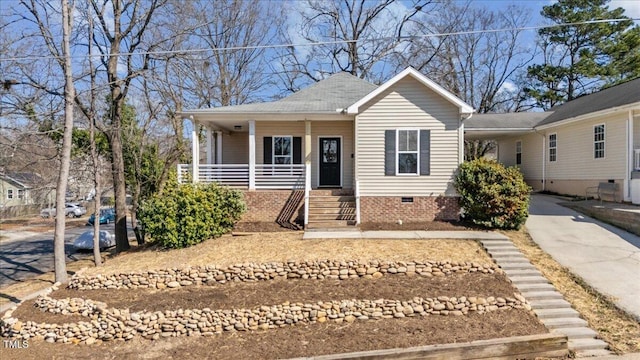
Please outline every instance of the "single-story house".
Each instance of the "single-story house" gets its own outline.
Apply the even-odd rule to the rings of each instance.
[[[0,195],[1,193],[0,207],[7,207],[27,205],[38,204],[46,204],[50,198],[52,193],[56,193],[50,189],[44,189],[40,187],[42,183],[42,178],[37,174],[29,172],[2,172],[0,175]]]
[[[248,208],[244,221],[267,221],[290,222],[297,218],[307,226],[343,226],[354,223],[427,221],[437,219],[457,219],[459,214],[458,199],[453,186],[453,177],[463,158],[463,121],[473,113],[473,108],[414,69],[408,68],[379,86],[346,73],[339,73],[280,100],[270,102],[183,111],[182,116],[194,123],[192,163],[178,165],[179,178],[183,181],[188,173],[195,182],[218,182],[243,189]],[[200,163],[201,145],[197,131],[204,128],[206,160]]]
[[[519,167],[523,173],[526,181],[534,189],[585,197],[586,188],[596,187],[601,183],[613,183],[616,189],[615,201],[631,201],[632,178],[640,178],[640,78],[570,101],[544,112],[493,114],[478,114],[465,122],[465,139],[491,139],[497,142],[497,159],[506,165]]]

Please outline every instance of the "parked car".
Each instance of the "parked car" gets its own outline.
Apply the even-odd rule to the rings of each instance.
[[[73,245],[76,249],[81,250],[93,250],[93,241],[94,231],[86,231],[79,236],[75,239]],[[101,250],[112,247],[116,245],[115,240],[115,235],[105,230],[99,230],[99,246]]]
[[[66,217],[79,217],[85,215],[87,211],[85,207],[75,203],[65,203],[65,209],[64,209]],[[55,207],[42,209],[40,215],[44,218],[56,217],[56,207]]]
[[[108,224],[115,221],[115,209],[111,208],[106,208],[108,209],[102,209],[100,210],[100,214],[99,223],[102,224]],[[95,214],[91,214],[87,222],[87,225],[93,225],[95,220]]]

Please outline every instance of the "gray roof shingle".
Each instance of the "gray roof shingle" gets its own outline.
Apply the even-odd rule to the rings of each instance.
[[[530,112],[495,114],[477,114],[465,122],[465,128],[470,130],[503,129],[532,129],[538,126],[551,124],[583,115],[599,111],[640,102],[640,78],[619,85],[608,88],[595,93],[583,96],[555,107],[546,112]]]
[[[640,102],[640,78],[612,87],[608,88],[595,93],[579,97],[556,107],[550,109],[553,113],[536,125],[545,125],[586,114],[633,103]]]
[[[353,104],[377,88],[377,86],[345,72],[341,72],[333,75],[293,94],[285,98],[276,101],[270,102],[247,104],[207,109],[200,109],[210,113],[335,113],[337,109],[343,109]]]

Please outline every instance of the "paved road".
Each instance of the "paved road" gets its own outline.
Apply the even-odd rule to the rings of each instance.
[[[600,292],[613,297],[616,304],[640,320],[640,237],[588,217],[559,205],[560,199],[551,196],[534,195],[531,202],[530,213],[526,226],[533,240],[546,252],[562,265],[568,268]]]
[[[53,231],[45,233],[35,234],[19,240],[0,241],[0,288],[7,286],[28,278],[54,270],[53,257]],[[65,233],[65,245],[66,261],[69,262],[92,257],[92,252],[76,252],[72,245],[74,239],[83,232],[93,229],[89,226],[81,226],[79,227],[67,227]],[[100,230],[108,230],[113,233],[114,229],[114,224],[109,225],[102,225]]]

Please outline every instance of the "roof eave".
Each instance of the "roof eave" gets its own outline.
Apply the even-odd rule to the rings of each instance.
[[[543,130],[555,127],[569,124],[574,122],[581,121],[597,117],[604,116],[618,112],[622,111],[635,110],[640,108],[640,102],[633,103],[606,109],[581,115],[561,120],[547,124],[535,126],[535,130]]]

